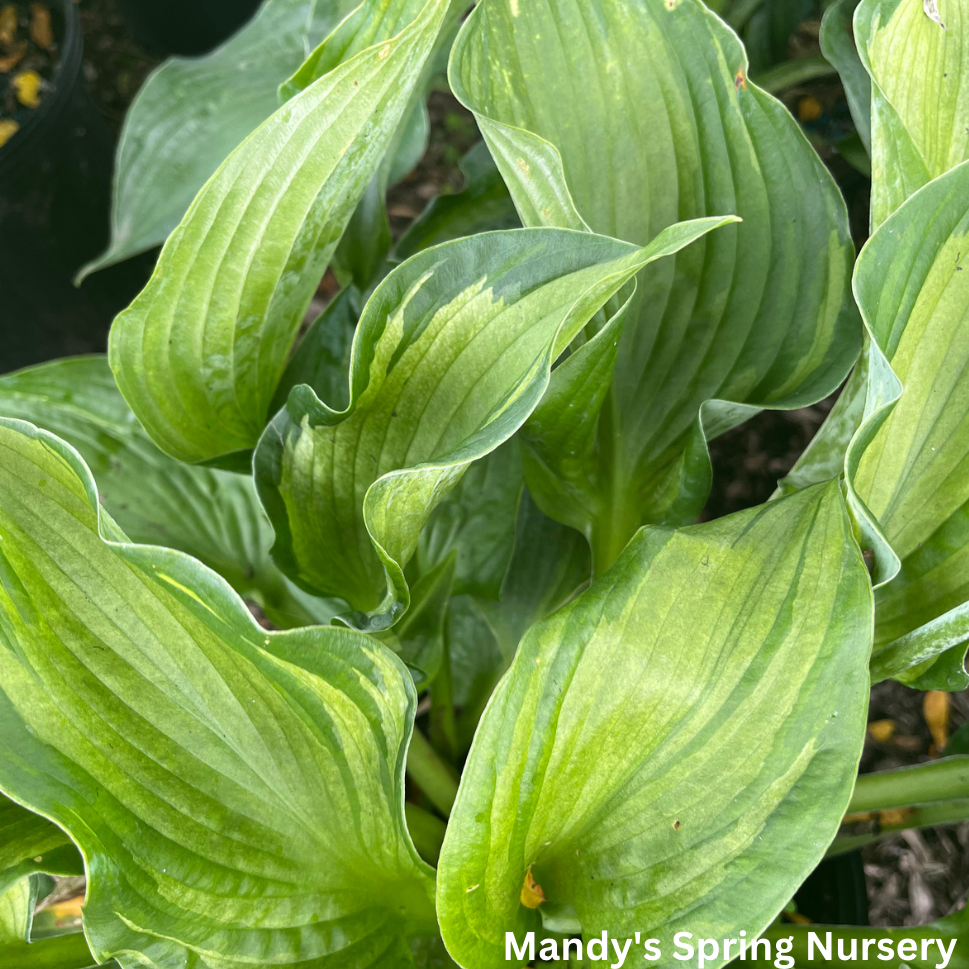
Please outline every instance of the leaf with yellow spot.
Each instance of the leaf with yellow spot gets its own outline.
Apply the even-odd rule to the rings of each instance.
[[[535,881],[532,871],[532,866],[529,866],[526,872],[520,895],[521,904],[530,909],[537,909],[541,904],[547,900],[542,886]]]

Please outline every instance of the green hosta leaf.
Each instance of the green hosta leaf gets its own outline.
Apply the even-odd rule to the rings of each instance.
[[[526,433],[548,480],[527,479],[544,511],[555,518],[578,505],[584,519],[562,518],[590,535],[599,570],[609,564],[643,521],[681,523],[692,520],[705,500],[710,475],[703,432],[721,432],[761,407],[797,408],[831,393],[846,376],[861,347],[861,332],[847,286],[853,254],[844,204],[830,176],[784,106],[748,81],[746,56],[734,33],[697,0],[554,0],[488,0],[471,14],[453,48],[450,73],[453,90],[473,111],[526,225],[551,224],[590,229],[640,244],[675,221],[725,211],[744,218],[672,259],[644,270],[610,356],[590,362],[614,373],[608,393],[602,394],[603,378],[576,380],[564,366],[552,381],[549,399],[589,415],[577,452],[540,444],[553,415],[547,406]]]
[[[820,36],[820,45],[825,58],[836,67],[843,83],[850,111],[858,134],[867,152],[871,155],[871,80],[860,58],[855,44],[852,19],[860,0],[835,0],[823,15]]]
[[[64,832],[45,818],[33,813],[0,794],[0,895],[29,875],[38,872],[62,875],[80,875],[84,873],[82,860],[73,844]]]
[[[340,281],[366,292],[385,271],[384,264],[392,244],[391,230],[385,202],[387,186],[400,180],[417,164],[427,147],[430,123],[425,103],[425,84],[423,80],[414,89],[405,121],[399,125],[381,164],[348,224],[333,257],[333,269]],[[397,35],[420,14],[426,0],[374,0],[362,4],[310,55],[294,76],[280,87],[280,99],[291,98],[319,78],[368,47],[386,42]],[[453,36],[453,31],[446,25],[440,32],[440,42],[447,43]],[[432,54],[423,71],[425,80],[435,59]],[[461,3],[451,0],[452,15],[461,11]]]
[[[0,959],[4,948],[14,943],[26,942],[29,937],[31,919],[36,898],[31,889],[31,882],[29,878],[22,878],[0,891]]]
[[[850,48],[844,39],[846,15],[856,0],[840,0],[827,13],[821,41],[833,48],[829,56],[836,59],[861,133],[860,104],[870,97],[872,176],[873,180],[871,224],[874,230],[917,189],[969,157],[969,102],[961,89],[962,64],[969,47],[969,38],[964,38],[969,22],[959,3],[947,3],[948,32],[927,17],[917,0],[861,0],[854,15],[854,32],[862,65],[870,76],[866,85],[856,73]],[[852,376],[830,416],[784,486],[797,487],[827,479],[835,466],[840,466],[852,438],[864,418],[869,366],[867,346],[860,366]]]
[[[863,523],[875,534],[876,525],[897,556],[883,555],[875,579],[889,582],[877,591],[874,664],[879,676],[900,674],[911,666],[911,681],[946,689],[963,689],[969,683],[962,662],[969,628],[954,640],[952,622],[937,623],[899,645],[891,645],[969,601],[969,389],[969,276],[963,260],[969,252],[969,163],[964,163],[921,189],[880,227],[859,258],[854,289],[872,340],[865,419],[847,454],[849,485]],[[926,645],[935,655],[947,650],[945,661],[926,679]],[[886,649],[893,656],[888,669],[881,660]]]
[[[410,677],[394,654],[368,636],[331,628],[271,633],[261,630],[223,580],[180,552],[130,544],[97,504],[95,482],[75,451],[56,438],[25,423],[0,418],[0,732],[0,788],[59,823],[81,847],[90,874],[84,926],[97,957],[118,953],[124,963],[167,967],[394,967],[410,965],[408,935],[435,934],[432,872],[419,860],[406,829],[403,806],[404,761],[417,700]]]
[[[742,37],[749,56],[751,70],[758,75],[778,62],[789,60],[791,39],[803,21],[817,14],[818,0],[762,0],[747,18],[743,26]]]
[[[917,0],[862,0],[854,16],[854,31],[860,57],[871,77],[872,157],[872,227],[877,227],[923,184],[969,158],[969,101],[962,86],[969,40],[969,12],[959,0],[940,0],[939,6],[946,28],[931,19]]]
[[[175,457],[196,463],[253,448],[265,426],[269,409],[303,316],[336,244],[393,139],[447,13],[448,0],[429,0],[418,18],[392,40],[361,52],[290,100],[233,152],[197,197],[187,215],[166,244],[151,282],[133,304],[114,320],[108,353],[121,391],[157,444]]]
[[[479,232],[517,228],[520,222],[506,185],[484,142],[478,142],[460,162],[460,169],[465,178],[465,188],[457,194],[444,194],[435,198],[422,214],[408,229],[395,248],[395,255],[403,260],[431,246]]]
[[[362,2],[358,6],[319,44],[293,74],[279,86],[279,101],[284,102],[289,100],[357,54],[370,47],[385,42],[400,33],[419,16],[427,0],[373,0]]]
[[[402,620],[392,629],[380,634],[379,638],[399,655],[410,671],[418,691],[423,691],[436,677],[442,665],[447,607],[453,586],[455,557],[452,553],[433,569],[424,574],[414,583],[412,605]]]
[[[491,627],[507,664],[513,659],[521,638],[528,627],[552,613],[589,582],[591,574],[591,563],[588,545],[580,533],[545,516],[526,490],[522,494],[516,522],[514,551],[502,583],[498,601],[481,600],[479,608]]]
[[[761,932],[824,853],[849,802],[865,729],[872,613],[871,588],[836,482],[719,521],[677,530],[655,526],[639,532],[612,569],[578,599],[529,631],[479,726],[446,834],[438,874],[438,912],[448,950],[461,965],[481,969],[504,966],[504,933],[541,929],[540,914],[521,905],[520,894],[529,866],[548,898],[540,913],[549,922],[571,916],[587,938],[606,930],[613,938],[658,937],[672,967],[672,935],[682,930],[714,938]]]
[[[420,537],[417,552],[418,572],[423,575],[453,551],[457,552],[454,595],[470,594],[487,599],[497,600],[515,546],[515,521],[523,485],[521,450],[517,439],[513,439],[473,464],[455,488],[435,510]]]
[[[336,611],[331,604],[307,595],[290,583],[268,558],[273,534],[256,496],[252,479],[222,471],[184,465],[161,452],[142,429],[118,390],[104,356],[64,359],[0,377],[0,416],[24,419],[55,433],[77,448],[97,478],[101,503],[133,541],[183,550],[221,574],[240,594],[257,602],[275,624],[284,627],[330,621]]]
[[[258,490],[278,536],[272,554],[283,570],[302,587],[346,600],[356,613],[346,621],[382,629],[407,609],[409,594],[402,570],[416,550],[419,534],[434,507],[455,486],[471,463],[494,450],[514,434],[545,392],[552,364],[599,308],[645,264],[674,252],[726,221],[707,219],[672,227],[643,249],[603,237],[557,230],[524,230],[480,235],[422,252],[392,272],[369,300],[355,334],[350,377],[350,405],[340,413],[324,405],[308,387],[297,387],[264,435],[254,461]]]
[[[335,409],[344,408],[348,402],[347,387],[352,339],[360,316],[361,295],[352,285],[340,291],[310,326],[288,364],[277,391],[273,406],[277,409],[284,405],[292,388],[303,383],[309,385],[319,397]]]
[[[64,935],[30,943],[33,914],[38,898],[39,882],[37,878],[23,878],[4,891],[0,891],[0,969],[85,969],[92,965],[93,959],[83,934]],[[118,969],[116,964],[112,963],[107,969]]]
[[[197,193],[235,147],[278,108],[276,87],[297,68],[315,44],[361,1],[351,0],[266,0],[256,17],[226,43],[203,58],[170,58],[149,77],[129,109],[120,141],[115,168],[111,247],[81,272],[82,276],[161,244],[180,221]]]

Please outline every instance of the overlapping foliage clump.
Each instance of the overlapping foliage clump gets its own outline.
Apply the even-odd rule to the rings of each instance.
[[[872,169],[872,236],[857,259],[840,190],[785,106],[754,83],[739,36],[699,0],[482,0],[469,15],[457,0],[267,1],[253,23],[208,59],[163,65],[135,101],[120,147],[113,246],[94,269],[166,240],[150,283],[112,327],[108,356],[65,359],[0,378],[0,926],[0,965],[159,967],[500,967],[506,932],[671,939],[679,930],[716,937],[764,933],[832,844],[855,790],[871,681],[893,678],[920,689],[964,690],[969,618],[969,272],[969,111],[962,93],[969,15],[963,0],[940,0],[936,17],[918,0],[837,0],[827,11],[821,44],[841,72]],[[765,409],[797,409],[826,398],[848,381],[827,423],[768,504],[696,525],[712,486],[708,441]],[[416,165],[427,142],[426,95],[445,70],[453,93],[473,112],[483,139],[465,161],[466,191],[436,201],[396,244],[386,215],[386,191]],[[31,911],[45,875],[85,872],[84,934],[29,942]],[[966,764],[955,757],[930,766],[933,818],[965,811]],[[343,288],[304,334],[303,319],[328,267]],[[866,795],[868,811],[921,801],[884,778]],[[950,937],[965,931],[957,916],[931,929]]]

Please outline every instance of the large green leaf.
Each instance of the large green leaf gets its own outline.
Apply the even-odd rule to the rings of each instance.
[[[391,229],[386,207],[386,192],[388,185],[400,180],[417,164],[427,148],[430,122],[426,104],[426,83],[437,59],[436,52],[426,61],[421,82],[414,86],[405,121],[398,126],[383,160],[347,226],[333,257],[333,270],[340,281],[366,292],[386,273],[385,263],[392,244]],[[281,98],[291,98],[317,79],[368,47],[386,42],[395,36],[419,15],[425,0],[372,0],[357,8],[307,59],[297,72],[280,89]],[[440,32],[438,46],[449,44],[455,34],[451,25],[464,8],[463,0],[451,0],[449,19]]]
[[[328,622],[337,610],[330,603],[305,594],[289,582],[268,558],[273,533],[257,499],[251,478],[212,469],[188,466],[167,456],[152,443],[121,396],[104,357],[92,356],[58,360],[0,378],[0,415],[27,420],[60,436],[77,448],[97,479],[101,503],[133,541],[178,549],[191,554],[222,575],[240,594],[258,603],[275,624],[284,627]]]
[[[499,447],[519,428],[546,391],[552,364],[601,306],[644,265],[676,251],[730,219],[705,219],[672,227],[643,249],[592,234],[550,229],[519,230],[478,235],[422,252],[392,272],[377,289],[364,310],[353,341],[349,406],[340,413],[322,403],[310,387],[297,386],[262,438],[254,462],[258,490],[278,536],[272,554],[285,573],[309,591],[345,599],[354,612],[346,621],[382,629],[408,608],[409,592],[402,570],[415,552],[420,533],[434,507],[455,486],[471,463]]]
[[[445,19],[450,0],[428,0],[419,17],[395,38],[357,54],[292,98],[235,150],[201,191],[182,222],[169,238],[146,290],[114,321],[108,351],[121,391],[156,443],[173,456],[196,463],[253,448],[265,426],[271,403],[307,307],[340,236],[391,143]]]
[[[117,953],[125,964],[167,967],[397,967],[410,965],[408,935],[436,935],[432,872],[419,859],[407,833],[403,806],[404,764],[417,694],[404,667],[390,651],[367,636],[332,628],[269,633],[258,626],[224,580],[179,551],[130,544],[97,503],[95,483],[77,453],[54,436],[23,422],[0,419],[0,727],[0,788],[68,830],[84,854],[90,880],[84,926],[94,953],[102,959]]]
[[[504,966],[505,935],[570,923],[588,939],[607,930],[612,938],[655,937],[663,941],[664,966],[674,966],[672,936],[680,930],[711,938],[760,933],[822,856],[850,799],[864,734],[872,615],[872,589],[836,482],[716,522],[679,529],[648,527],[637,534],[613,568],[578,599],[529,631],[480,722],[447,830],[438,871],[438,913],[445,941],[455,961],[470,969]],[[538,913],[519,899],[529,867],[548,898]]]
[[[968,161],[923,187],[877,230],[858,259],[854,289],[872,340],[864,419],[847,455],[849,486],[861,520],[877,551],[882,535],[895,554],[883,554],[874,578],[888,584],[877,590],[874,664],[879,677],[904,673],[911,682],[943,689],[962,689],[969,684],[963,665],[969,624],[958,615],[924,628],[954,610],[964,614],[969,596],[969,276],[963,269],[963,259],[969,252],[969,165]],[[946,654],[929,674],[926,664],[941,653]],[[921,629],[921,633],[898,644],[897,640]]]
[[[857,0],[839,0],[826,12],[821,41],[841,72],[860,134],[864,134],[865,112],[870,126],[870,153],[873,161],[871,225],[875,230],[906,199],[929,180],[969,158],[969,101],[961,88],[962,65],[969,50],[969,21],[958,3],[944,5],[949,29],[944,31],[927,16],[918,0],[860,0],[853,18],[854,49],[847,19]],[[862,360],[825,423],[784,484],[785,488],[803,487],[839,473],[849,444],[864,418],[870,364],[867,345]],[[864,79],[857,74],[856,58],[867,73]]]
[[[861,59],[871,77],[872,158],[872,228],[877,227],[921,186],[969,157],[969,95],[962,86],[969,43],[969,14],[961,0],[938,0],[945,28],[930,18],[919,0],[861,0],[854,17],[854,34]]]
[[[115,165],[111,244],[106,252],[82,271],[82,276],[161,244],[180,221],[197,193],[235,147],[278,108],[277,86],[297,68],[310,51],[361,0],[266,0],[255,18],[221,47],[202,58],[170,58],[147,79],[127,113]]]
[[[568,408],[591,415],[570,449],[544,445],[541,427],[529,443],[545,470],[544,481],[527,474],[537,501],[553,518],[578,505],[584,520],[564,519],[589,535],[599,570],[609,564],[643,521],[681,523],[691,520],[704,502],[711,478],[704,437],[726,430],[761,407],[800,407],[835,390],[858,355],[862,334],[847,286],[853,254],[845,208],[834,182],[784,107],[748,80],[746,56],[735,34],[697,0],[487,0],[470,15],[452,51],[450,77],[455,92],[473,111],[525,223],[583,227],[640,244],[676,221],[725,211],[740,215],[744,223],[712,235],[675,258],[644,270],[622,326],[614,322],[618,350],[594,363],[614,376],[605,394],[602,375],[556,390],[557,380],[572,381],[566,368],[552,382],[550,402],[533,419],[543,425],[572,418]]]
[[[74,845],[63,831],[45,818],[31,812],[0,794],[0,895],[30,874],[40,872],[62,875],[83,875],[83,863]]]

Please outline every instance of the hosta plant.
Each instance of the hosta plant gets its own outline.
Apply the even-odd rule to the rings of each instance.
[[[678,0],[483,0],[469,13],[459,0],[267,0],[253,24],[208,59],[163,65],[133,105],[119,154],[114,241],[102,265],[166,239],[148,286],[113,323],[107,356],[56,361],[0,379],[0,966],[80,967],[112,960],[123,969],[505,966],[507,936],[656,938],[670,966],[676,933],[715,938],[791,932],[774,921],[835,841],[845,811],[907,808],[911,826],[966,817],[969,776],[964,758],[856,782],[871,682],[891,677],[925,689],[963,689],[969,624],[969,272],[968,108],[961,94],[969,15],[963,0],[838,0],[827,9],[821,40],[842,74],[873,174],[872,237],[856,260],[840,190],[786,108],[757,85],[734,25],[751,4]],[[766,409],[800,409],[849,381],[831,418],[768,504],[696,525],[713,483],[708,441]],[[416,164],[427,140],[426,96],[445,72],[452,91],[474,115],[483,140],[464,161],[465,191],[437,199],[396,243],[387,222],[386,191]],[[82,934],[31,940],[31,915],[49,875],[87,875]],[[305,329],[306,312],[328,267],[343,288]],[[962,937],[959,919],[937,930]]]

